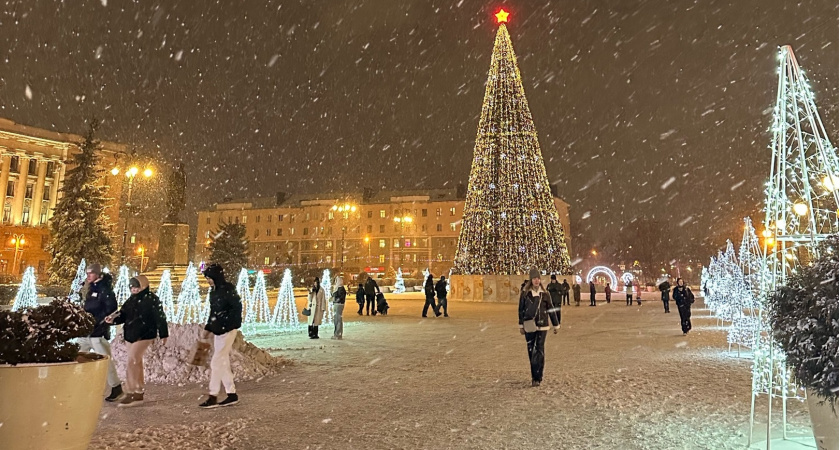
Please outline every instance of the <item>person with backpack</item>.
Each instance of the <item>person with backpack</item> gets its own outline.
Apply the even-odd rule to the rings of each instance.
[[[553,330],[556,335],[560,327],[560,319],[559,308],[554,308],[550,296],[542,286],[540,272],[536,269],[531,269],[529,273],[530,279],[521,292],[518,311],[520,334],[525,335],[530,364],[532,382],[531,386],[536,387],[540,386],[543,376],[545,357],[544,347],[550,320]]]
[[[561,305],[570,306],[570,298],[569,294],[570,290],[570,286],[565,278],[560,288],[561,300]]]
[[[439,280],[435,286],[435,291],[437,295],[438,301],[438,311],[443,310],[443,317],[449,317],[448,312],[447,303],[447,281],[445,276],[441,276]]]
[[[681,278],[678,278],[676,282],[676,286],[673,290],[673,298],[680,314],[681,327],[684,335],[686,335],[692,328],[690,319],[691,315],[691,306],[694,302],[694,295],[690,289],[684,283]]]
[[[105,322],[105,318],[117,311],[118,306],[112,286],[113,280],[111,274],[102,272],[101,264],[91,264],[86,267],[86,291],[84,295],[84,310],[94,317],[96,324],[91,335],[77,339],[81,352],[88,352],[92,351],[98,354],[108,356],[107,383],[109,393],[104,400],[115,403],[123,394],[122,384],[113,361],[110,343],[110,326]]]
[[[332,339],[337,340],[343,339],[343,312],[345,304],[347,292],[343,285],[343,277],[336,277],[335,281],[336,289],[332,295],[331,301],[333,305],[334,334]]]
[[[590,305],[588,306],[596,306],[596,287],[594,283],[594,280],[590,280],[589,284],[590,290]]]
[[[426,319],[429,306],[431,306],[434,313],[436,317],[440,316],[441,314],[438,307],[435,303],[435,298],[434,279],[432,274],[430,273],[425,281],[424,288],[425,299],[425,303],[422,312],[422,317]]]
[[[360,283],[356,292],[356,301],[359,306],[358,315],[363,315],[363,310],[365,303],[365,292],[364,285]]]
[[[374,279],[369,275],[364,286],[366,302],[365,311],[366,311],[366,315],[370,315],[372,310],[374,317],[376,314],[376,295],[380,290],[379,286]]]

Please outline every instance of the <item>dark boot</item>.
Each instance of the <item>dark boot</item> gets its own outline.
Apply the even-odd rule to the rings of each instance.
[[[123,391],[121,385],[112,388],[109,396],[104,399],[109,402],[113,402],[117,401],[119,397],[123,395]]]

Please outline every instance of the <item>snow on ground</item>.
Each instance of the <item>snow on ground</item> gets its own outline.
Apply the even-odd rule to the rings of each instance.
[[[388,295],[392,308],[388,317],[357,317],[353,303],[347,303],[345,336],[343,341],[329,340],[330,327],[321,327],[321,340],[308,340],[305,331],[252,339],[255,344],[296,362],[272,376],[237,384],[242,403],[232,407],[207,411],[196,408],[205,392],[205,386],[147,386],[147,404],[124,410],[106,404],[91,448],[208,448],[283,449],[502,448],[531,449],[731,449],[746,447],[750,402],[750,360],[727,352],[726,335],[704,309],[694,312],[694,330],[686,337],[680,332],[678,313],[664,314],[657,294],[646,294],[644,305],[627,307],[619,296],[608,306],[600,299],[598,306],[564,307],[561,332],[547,337],[545,380],[540,388],[531,388],[524,338],[518,333],[515,305],[450,302],[450,318],[419,318],[423,301],[418,294]],[[806,405],[794,400],[788,406],[789,434],[809,434]],[[759,399],[755,441],[763,439],[767,400]],[[774,402],[774,412],[781,412],[780,404]]]

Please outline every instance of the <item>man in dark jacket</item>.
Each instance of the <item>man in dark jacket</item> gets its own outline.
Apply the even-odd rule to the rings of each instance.
[[[370,275],[365,283],[365,289],[366,305],[365,307],[366,315],[370,315],[370,312],[373,311],[373,315],[376,316],[376,308],[375,303],[376,297],[376,293],[380,292],[380,288],[376,282]]]
[[[117,310],[117,302],[112,287],[113,278],[109,273],[103,273],[100,264],[90,264],[86,269],[86,283],[84,303],[84,309],[94,317],[96,324],[92,333],[87,337],[78,339],[78,343],[82,352],[88,352],[92,351],[109,357],[107,376],[107,381],[110,391],[105,400],[113,403],[122,395],[123,389],[112,358],[110,343],[110,325],[104,322],[105,318]]]
[[[657,286],[661,293],[661,297],[664,307],[666,313],[670,313],[669,302],[669,295],[671,287],[670,283],[666,280],[665,280]]]
[[[596,293],[596,287],[594,283],[595,282],[591,280],[589,283],[590,291],[590,306],[596,306],[596,299],[595,301]]]
[[[556,275],[551,275],[551,280],[546,287],[546,289],[550,296],[553,308],[558,309],[562,306],[562,286],[557,280]]]
[[[241,326],[242,316],[242,303],[234,285],[225,280],[223,266],[216,264],[210,264],[203,273],[211,288],[209,299],[210,310],[203,338],[208,339],[213,335],[214,343],[214,352],[210,365],[211,369],[208,400],[198,405],[203,408],[214,408],[220,406],[228,406],[238,403],[238,397],[230,364],[230,351]],[[224,401],[216,402],[223,384],[227,395]]]
[[[561,300],[561,304],[568,305],[570,305],[570,298],[569,294],[570,290],[570,286],[567,281],[568,280],[564,279],[560,290]]]
[[[448,317],[447,300],[447,280],[445,276],[441,276],[439,280],[435,286],[435,291],[437,295],[438,301],[438,308],[443,310],[444,317]]]

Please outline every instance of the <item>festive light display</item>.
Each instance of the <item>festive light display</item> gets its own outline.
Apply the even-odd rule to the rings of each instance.
[[[36,281],[33,267],[28,267],[24,272],[21,283],[14,299],[12,306],[12,311],[16,311],[28,308],[33,308],[38,306],[37,300]]]
[[[395,278],[394,293],[403,293],[406,291],[405,284],[402,273],[401,268],[398,267],[397,272]]]
[[[254,287],[250,298],[251,304],[248,314],[246,318],[246,323],[269,323],[271,316],[268,302],[268,298],[264,274],[261,270],[258,270]]]
[[[284,330],[289,330],[296,329],[299,325],[298,311],[295,303],[292,280],[292,274],[290,269],[286,269],[283,276],[271,322],[276,326]]]
[[[610,285],[614,288],[618,285],[618,282],[614,271],[609,268],[605,266],[596,266],[591,269],[588,273],[586,277],[587,283],[593,280],[595,275],[602,273],[609,277],[610,281]]]
[[[250,300],[251,292],[250,281],[247,269],[242,268],[240,272],[236,287],[236,290],[241,299],[242,307],[243,319],[247,321],[249,315],[253,314],[251,309],[252,305]]]
[[[156,292],[156,294],[160,300],[165,314],[168,320],[171,321],[175,318],[176,312],[174,303],[173,292],[171,281],[171,271],[167,269],[162,272],[160,283]]]
[[[207,310],[202,301],[198,281],[196,269],[191,261],[187,269],[185,280],[182,283],[181,290],[178,296],[177,310],[173,322],[183,324],[200,323],[205,323],[208,317],[204,315]]]
[[[474,150],[474,154],[455,261],[455,272],[459,274],[526,274],[533,266],[549,273],[571,274],[571,266],[565,240],[565,234],[554,204],[541,152],[536,129],[528,105],[510,36],[504,23],[508,21],[508,13],[501,11],[497,17],[500,24],[496,36]]]
[[[81,297],[80,293],[86,281],[86,262],[83,257],[77,269],[75,277],[71,284],[71,288],[69,296],[70,301],[75,302],[81,302]]]
[[[325,269],[322,274],[321,281],[321,286],[324,291],[325,298],[327,299],[328,305],[326,309],[323,321],[324,324],[332,324],[334,314],[331,306],[330,301],[332,294],[332,287],[331,274],[329,269]]]
[[[632,273],[628,272],[624,272],[621,276],[622,281],[625,285],[633,281],[634,280],[634,276]]]
[[[129,270],[127,266],[123,265],[119,268],[118,278],[114,287],[114,291],[118,305],[121,306],[131,295],[129,287]]]

